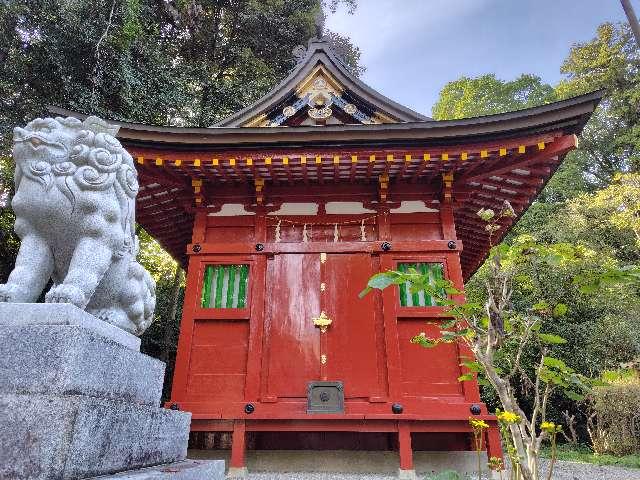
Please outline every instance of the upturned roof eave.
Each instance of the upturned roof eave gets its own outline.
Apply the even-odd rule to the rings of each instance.
[[[117,137],[128,143],[136,144],[173,146],[184,149],[274,146],[288,146],[321,144],[326,145],[380,144],[425,142],[445,144],[476,141],[480,139],[501,138],[557,128],[569,133],[579,133],[602,97],[602,90],[537,107],[499,114],[458,120],[377,124],[369,125],[331,125],[319,127],[227,127],[199,128],[165,127],[114,121],[109,121],[121,127]],[[84,114],[55,107],[49,107],[50,113],[85,118]]]

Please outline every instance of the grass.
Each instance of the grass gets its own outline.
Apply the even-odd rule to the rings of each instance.
[[[572,447],[565,445],[558,445],[558,460],[572,461],[576,462],[616,466],[631,468],[636,468],[640,469],[640,454],[633,454],[621,456],[617,456],[605,454],[600,455],[595,453],[587,446],[582,446]],[[543,449],[542,456],[546,458],[550,458],[550,450],[548,447]]]

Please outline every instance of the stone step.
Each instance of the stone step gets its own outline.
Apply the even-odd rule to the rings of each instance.
[[[90,480],[221,480],[225,478],[225,462],[221,460],[198,461],[194,460],[186,460],[186,461],[171,463],[137,470],[133,470],[116,474],[94,477]]]
[[[0,479],[59,480],[74,480],[132,469],[184,460],[186,455],[191,414],[151,406],[84,396],[67,396],[0,393],[0,424],[3,433],[0,437]]]

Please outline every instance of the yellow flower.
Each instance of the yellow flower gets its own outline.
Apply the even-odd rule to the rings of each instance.
[[[499,412],[501,411],[499,411],[495,414],[499,421],[506,423],[516,423],[520,422],[520,416],[512,412],[506,411]]]
[[[498,471],[499,472],[504,470],[504,464],[502,459],[494,456],[489,459],[488,466],[488,468],[494,471]]]
[[[562,430],[562,426],[561,425],[557,425],[553,422],[542,422],[540,426],[540,428],[544,431],[548,433],[557,433],[561,431]]]
[[[490,427],[489,426],[484,420],[480,420],[469,417],[469,423],[473,429],[479,429],[477,430],[487,429]]]

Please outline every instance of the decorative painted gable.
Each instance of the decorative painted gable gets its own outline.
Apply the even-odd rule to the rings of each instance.
[[[323,40],[312,39],[307,50],[301,47],[297,54],[299,61],[295,69],[277,86],[270,92],[252,105],[223,120],[215,126],[251,127],[304,126],[347,124],[370,124],[430,121],[431,119],[409,109],[389,99],[360,81],[331,50],[327,42]]]

